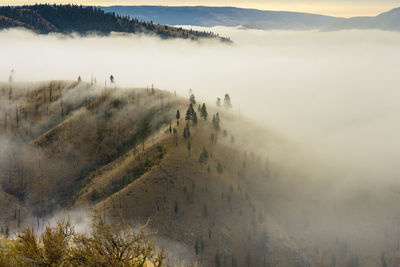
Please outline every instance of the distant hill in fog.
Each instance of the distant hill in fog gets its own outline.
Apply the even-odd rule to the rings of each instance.
[[[323,30],[334,30],[357,29],[376,29],[394,31],[400,31],[400,8],[396,8],[389,11],[374,17],[355,17],[341,20],[328,26]]]
[[[254,9],[247,9],[231,7],[209,7],[203,6],[187,7],[147,6],[112,6],[110,7],[101,7],[102,10],[115,13],[124,16],[128,16],[142,20],[148,21],[152,20],[155,23],[171,25],[189,25],[210,27],[213,26],[227,26],[232,27],[241,25],[253,28],[266,29],[294,29],[299,30],[318,29],[342,20],[339,18],[327,16],[303,13],[278,11],[265,11]]]
[[[150,6],[112,6],[110,7],[101,7],[101,9],[107,12],[113,12],[120,15],[135,18],[160,24],[175,25],[188,25],[209,27],[216,26],[227,26],[229,27],[242,26],[249,28],[265,29],[298,30],[310,30],[314,29],[321,30],[367,29],[376,29],[396,31],[400,31],[400,7],[374,17],[365,17],[341,18],[314,14],[280,11],[265,11],[254,9],[247,9],[231,7],[208,7],[204,6],[186,7]]]
[[[84,35],[93,33],[100,34],[109,34],[113,32],[154,34],[162,38],[182,38],[195,40],[201,38],[214,38],[229,42],[231,41],[209,32],[201,32],[168,26],[154,24],[150,22],[142,21],[106,12],[96,7],[88,7],[72,5],[35,5],[33,6],[5,7],[0,7],[0,30],[17,27],[22,27],[38,33],[44,34],[56,32],[65,34],[76,33]]]

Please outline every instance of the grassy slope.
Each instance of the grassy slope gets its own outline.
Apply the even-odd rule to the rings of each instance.
[[[380,263],[380,250],[385,249],[395,265],[397,261],[397,252],[383,243],[370,243],[364,236],[348,233],[350,237],[342,236],[333,237],[325,232],[331,218],[330,209],[318,209],[319,214],[310,214],[306,207],[324,206],[318,199],[314,189],[310,188],[303,194],[300,189],[318,185],[308,183],[306,178],[298,180],[287,177],[285,162],[277,162],[273,156],[278,151],[286,151],[285,141],[247,121],[242,120],[222,109],[210,108],[208,122],[200,119],[196,126],[191,124],[191,152],[189,157],[187,147],[189,139],[183,139],[184,118],[180,119],[180,125],[176,127],[175,112],[179,108],[183,118],[188,104],[187,100],[159,90],[133,89],[118,90],[111,88],[104,89],[84,83],[55,81],[38,84],[13,84],[11,103],[9,97],[10,84],[0,84],[1,99],[0,122],[7,118],[7,130],[0,126],[0,133],[17,143],[15,153],[6,153],[6,157],[15,159],[15,166],[6,161],[2,163],[2,185],[0,191],[1,225],[16,229],[15,209],[19,200],[22,205],[21,217],[33,216],[41,221],[50,216],[53,211],[61,206],[67,208],[95,206],[109,217],[117,220],[120,216],[132,222],[144,223],[149,219],[151,228],[171,246],[177,242],[185,245],[195,258],[206,266],[213,265],[217,250],[223,266],[231,266],[232,255],[238,266],[245,266],[249,257],[251,266],[263,266],[264,259],[273,266],[304,266],[306,262],[317,267],[323,262],[329,263],[333,252],[336,256],[337,266],[346,266],[356,252],[363,266],[375,266]],[[221,113],[221,126],[216,145],[210,145],[210,134],[215,132],[209,119],[217,112]],[[198,158],[204,146],[212,154],[207,164],[201,167]],[[141,128],[148,118],[148,127],[143,150]],[[178,147],[168,128],[170,120],[178,135]],[[267,250],[262,244],[264,229],[268,234]],[[360,224],[359,228],[376,230],[378,221],[375,226]],[[224,168],[220,175],[216,169],[219,162]],[[198,256],[193,252],[197,240],[199,250]],[[290,149],[283,157],[290,157]],[[11,172],[11,183],[6,182]],[[266,165],[266,156],[272,157]],[[227,129],[227,137],[222,133]],[[201,253],[202,242],[205,248]],[[231,143],[231,134],[235,141]]]
[[[136,154],[131,150],[121,159],[117,159],[99,171],[92,173],[89,184],[82,189],[76,204],[80,206],[92,202],[96,203],[97,208],[112,218],[118,218],[121,214],[124,219],[145,223],[148,218],[153,229],[157,229],[159,236],[186,244],[194,253],[196,240],[200,246],[203,239],[204,251],[195,257],[206,265],[213,264],[216,251],[220,253],[223,265],[230,263],[234,257],[239,266],[244,265],[249,250],[252,264],[262,266],[263,256],[273,264],[284,262],[294,264],[298,259],[286,255],[296,254],[296,246],[279,226],[274,221],[263,208],[262,202],[266,200],[263,192],[251,191],[251,187],[268,186],[268,179],[260,163],[255,160],[248,160],[246,170],[242,171],[255,180],[237,176],[243,163],[243,151],[239,150],[235,144],[231,144],[229,135],[225,137],[220,132],[217,144],[210,149],[210,136],[213,131],[211,121],[200,121],[198,125],[190,127],[192,134],[190,139],[191,147],[190,158],[187,148],[188,140],[183,139],[183,119],[178,129],[178,147],[175,143],[175,136],[168,131],[162,132],[154,142],[149,139],[145,146],[145,150]],[[112,194],[106,193],[122,177],[130,177],[134,168],[147,161],[152,162],[152,166],[142,175],[132,177],[134,181]],[[260,245],[262,235],[267,228],[274,249],[269,253]],[[198,159],[203,147],[213,153],[206,166],[201,166]],[[225,168],[221,175],[216,171],[218,162]],[[93,202],[93,189],[101,196]],[[209,165],[210,173],[206,170]],[[243,249],[244,244],[248,249]],[[231,116],[225,116],[229,120]]]

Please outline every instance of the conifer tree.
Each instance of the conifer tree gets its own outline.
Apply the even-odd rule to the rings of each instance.
[[[176,113],[177,125],[179,125],[180,113],[179,108]]]
[[[204,102],[201,108],[201,117],[205,120],[207,120],[208,112],[207,114],[207,109],[205,104]]]
[[[196,124],[198,123],[197,114],[195,111],[193,114],[193,123]]]
[[[232,107],[230,98],[229,94],[225,94],[224,101],[224,105],[226,108],[230,108]]]
[[[216,103],[217,107],[220,107],[221,105],[221,100],[218,96]]]
[[[193,106],[191,103],[188,108],[186,113],[185,120],[187,120],[188,121],[193,119],[194,109],[193,110]]]
[[[199,157],[199,161],[201,166],[206,164],[208,159],[208,153],[206,149],[205,148],[204,146],[203,149]]]
[[[173,133],[175,136],[176,146],[178,146],[178,137],[176,128],[173,128]]]
[[[189,100],[192,105],[196,104],[196,102],[194,94],[191,94]]]
[[[220,130],[220,122],[219,113],[217,113],[214,115],[213,116],[212,122],[214,127],[217,132]]]

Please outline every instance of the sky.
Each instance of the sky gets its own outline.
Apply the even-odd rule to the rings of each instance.
[[[0,5],[17,5],[41,3],[74,4],[111,6],[112,5],[146,5],[191,6],[199,5],[212,6],[233,6],[247,8],[253,8],[265,10],[278,10],[302,12],[315,13],[341,17],[364,16],[374,16],[396,7],[400,7],[400,0],[1,0]]]

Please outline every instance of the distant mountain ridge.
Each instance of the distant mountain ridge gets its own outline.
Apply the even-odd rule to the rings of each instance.
[[[400,31],[400,8],[396,8],[389,11],[374,17],[356,17],[344,19],[326,27],[324,30],[334,30],[357,29],[374,29],[394,31]]]
[[[306,13],[279,11],[268,11],[230,7],[189,6],[183,7],[153,6],[113,6],[109,7],[99,7],[106,12],[112,12],[121,15],[148,21],[152,20],[155,23],[171,25],[188,25],[209,27],[216,26],[226,26],[230,27],[241,26],[252,28],[268,30],[323,30],[328,31],[335,30],[358,29],[376,29],[394,31],[400,31],[400,8],[396,8],[375,17],[364,17],[342,18]]]
[[[90,6],[88,7],[73,5],[35,5],[31,6],[5,7],[0,7],[0,30],[15,27],[23,27],[38,33],[45,34],[55,32],[65,34],[76,33],[84,35],[93,33],[100,34],[109,34],[112,32],[153,34],[163,38],[180,38],[196,40],[200,38],[211,38],[220,39],[221,41],[230,42],[229,39],[220,37],[210,32],[202,32],[183,29],[169,26],[154,24],[151,22],[140,21],[137,19],[133,19],[112,13],[108,13],[98,8]]]
[[[109,7],[99,7],[106,12],[114,12],[117,14],[148,21],[151,20],[155,23],[171,25],[188,25],[209,27],[214,26],[227,26],[231,27],[240,26],[247,26],[252,28],[267,29],[289,29],[302,30],[317,29],[341,20],[341,18],[313,14],[281,11],[265,11],[254,9],[247,9],[232,7],[223,7],[193,6],[179,7],[155,6],[113,6]]]

